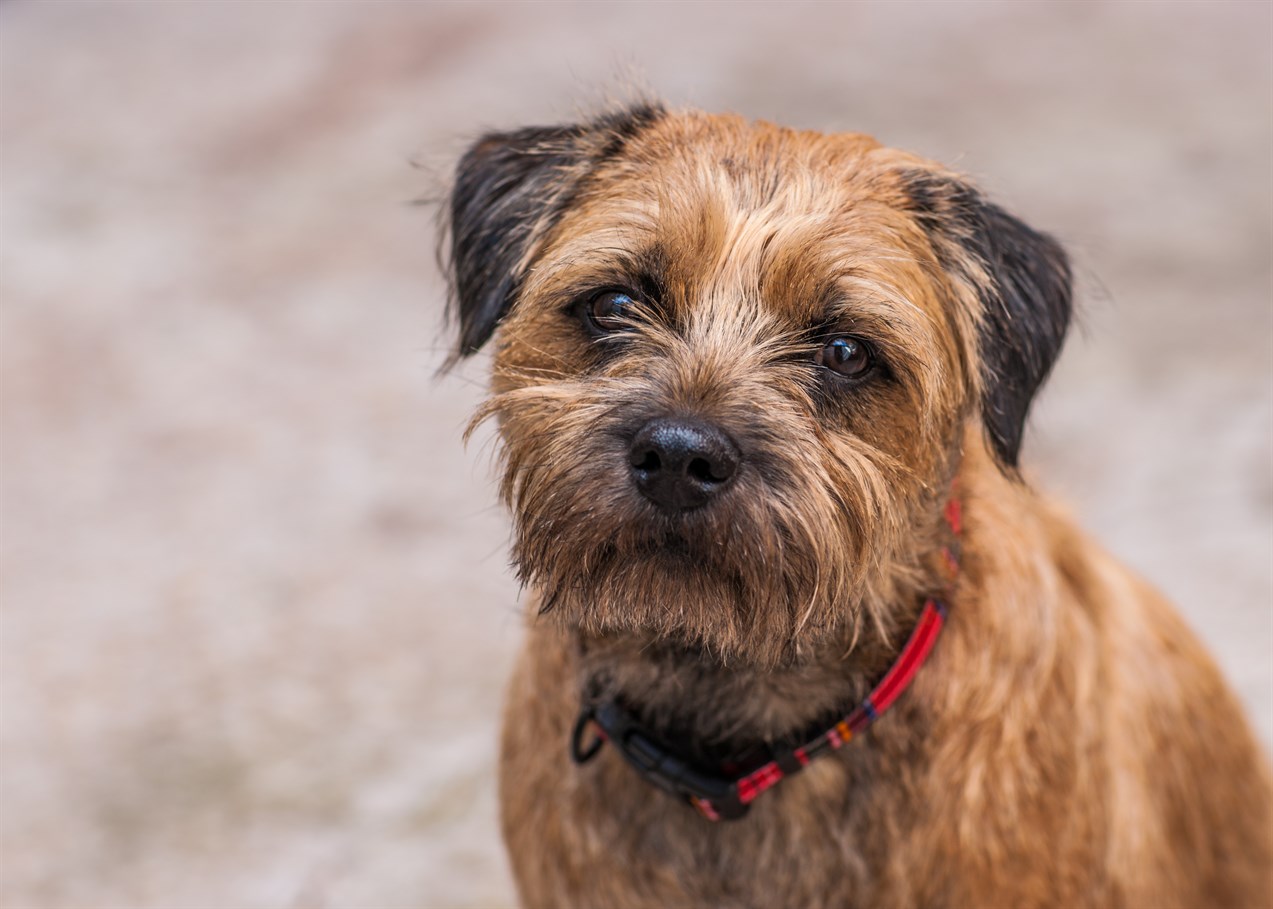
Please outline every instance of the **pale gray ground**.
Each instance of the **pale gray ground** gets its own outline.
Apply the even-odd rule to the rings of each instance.
[[[1085,317],[1039,410],[1026,456],[1039,483],[1069,500],[1085,527],[1168,591],[1216,653],[1268,741],[1273,735],[1273,442],[1270,5],[663,4],[633,5],[10,3],[0,6],[3,276],[3,905],[9,909],[500,906],[512,900],[495,824],[493,765],[500,692],[521,633],[516,588],[505,566],[506,519],[493,503],[488,436],[462,451],[459,434],[481,391],[482,361],[439,382],[441,297],[431,213],[406,203],[433,188],[410,158],[441,169],[479,129],[565,119],[635,73],[668,98],[814,128],[864,130],[975,173],[1010,206],[1069,243],[1085,277]]]

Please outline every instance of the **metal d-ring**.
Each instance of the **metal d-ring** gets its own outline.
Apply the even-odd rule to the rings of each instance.
[[[590,744],[585,748],[581,746],[584,731],[589,723],[593,721],[595,714],[593,707],[585,706],[581,711],[575,723],[570,742],[570,755],[574,762],[581,765],[594,758],[605,742],[605,735],[599,732]]]

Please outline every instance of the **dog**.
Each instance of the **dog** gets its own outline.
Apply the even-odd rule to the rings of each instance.
[[[488,134],[460,159],[449,199],[446,250],[459,359],[493,343],[491,394],[473,419],[497,421],[504,497],[513,514],[512,562],[531,595],[531,624],[504,715],[500,779],[502,827],[520,897],[526,906],[930,907],[1267,906],[1273,901],[1269,765],[1217,669],[1169,603],[1085,536],[1020,475],[1019,452],[1029,404],[1057,358],[1071,318],[1071,268],[1059,244],[1001,209],[960,174],[860,135],[825,135],[641,102],[576,124]]]

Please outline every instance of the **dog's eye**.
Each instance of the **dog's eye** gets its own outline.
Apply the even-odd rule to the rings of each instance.
[[[602,333],[609,333],[629,328],[636,302],[632,296],[624,291],[608,290],[595,295],[586,306],[587,319],[593,329]]]
[[[857,378],[865,374],[873,364],[873,358],[869,347],[865,341],[849,336],[832,338],[818,353],[816,359],[819,364],[839,374],[849,378]]]

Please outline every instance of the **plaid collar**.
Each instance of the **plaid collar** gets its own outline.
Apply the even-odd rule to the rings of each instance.
[[[702,816],[712,821],[743,818],[758,795],[807,766],[810,761],[840,748],[878,719],[909,685],[929,655],[945,623],[948,608],[944,600],[932,598],[925,603],[913,632],[893,664],[864,700],[833,725],[801,738],[802,743],[793,747],[782,745],[763,748],[767,758],[755,768],[739,773],[733,765],[724,765],[718,770],[706,770],[659,742],[633,715],[613,699],[586,699],[575,723],[570,742],[572,760],[580,766],[595,757],[605,742],[610,742],[643,779],[691,804]],[[943,513],[956,539],[941,551],[951,584],[958,571],[959,537],[963,526],[960,500],[952,498]],[[596,728],[595,738],[585,746],[583,734],[590,725]]]

